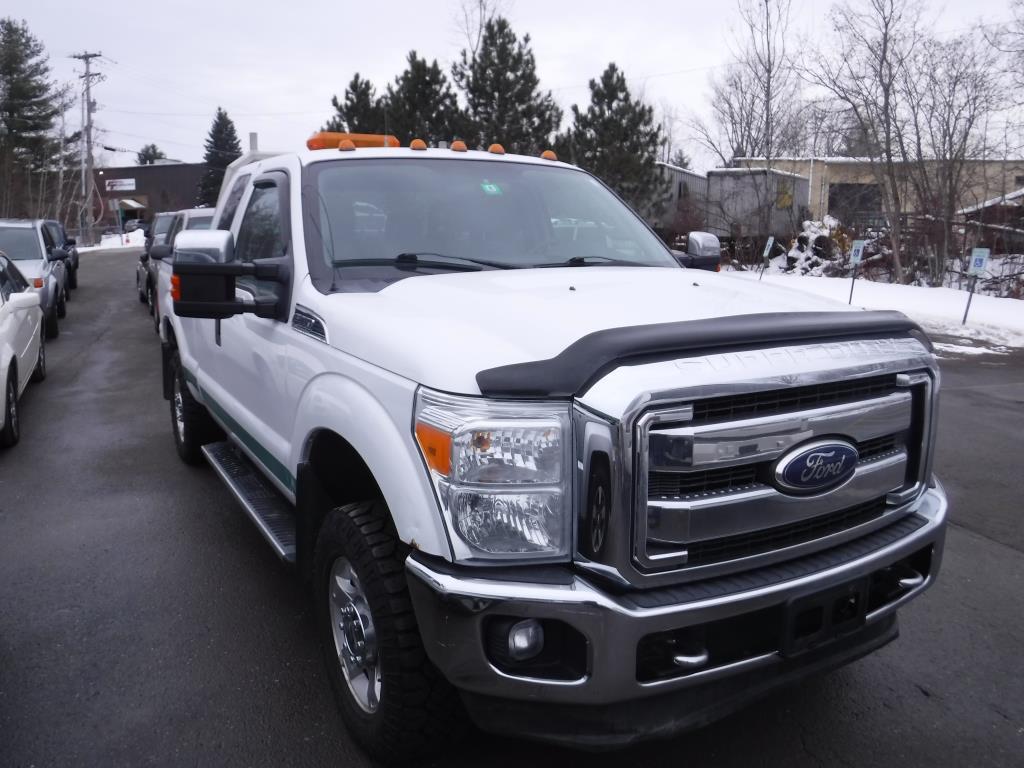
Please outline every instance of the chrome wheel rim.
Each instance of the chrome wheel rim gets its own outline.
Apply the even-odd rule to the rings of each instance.
[[[179,440],[183,442],[184,438],[184,410],[180,379],[175,377],[174,382],[172,404],[172,412],[176,434]]]
[[[353,698],[363,711],[373,714],[379,706],[381,690],[381,672],[376,631],[366,597],[358,577],[347,558],[341,557],[333,563],[328,586],[329,615],[335,647],[344,677]]]

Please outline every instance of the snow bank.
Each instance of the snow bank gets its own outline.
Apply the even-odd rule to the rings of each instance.
[[[975,294],[972,302],[967,325],[962,327],[961,322],[968,298],[968,292],[948,288],[912,286],[856,280],[852,304],[870,309],[889,309],[901,311],[919,323],[930,333],[970,338],[988,344],[1024,348],[1024,301]],[[841,278],[814,277],[765,273],[763,281],[847,303],[850,290],[850,280]],[[757,281],[758,272],[732,272],[735,277]]]
[[[107,250],[121,248],[134,248],[143,247],[145,240],[145,235],[141,230],[137,230],[124,235],[114,234],[106,234],[102,235],[99,246],[87,246],[78,248],[79,252],[85,252],[102,249]]]

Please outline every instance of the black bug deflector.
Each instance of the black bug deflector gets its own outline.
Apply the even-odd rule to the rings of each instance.
[[[704,350],[735,351],[782,344],[819,343],[857,338],[902,337],[913,336],[931,350],[931,344],[923,330],[903,314],[895,311],[768,313],[616,328],[594,332],[579,339],[553,358],[509,365],[480,371],[476,377],[482,395],[496,397],[571,397],[582,394],[593,382],[615,367],[649,362]]]

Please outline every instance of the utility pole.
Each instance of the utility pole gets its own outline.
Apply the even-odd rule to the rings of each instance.
[[[87,233],[87,242],[91,245],[95,243],[94,236],[94,225],[93,202],[95,194],[94,184],[93,133],[93,114],[95,110],[95,103],[91,96],[91,87],[93,79],[101,77],[100,73],[91,72],[91,59],[102,57],[101,53],[84,52],[70,57],[84,62],[85,73],[79,77],[84,80],[84,105],[86,150],[85,165],[85,175],[83,179],[83,211],[85,215],[84,225]]]

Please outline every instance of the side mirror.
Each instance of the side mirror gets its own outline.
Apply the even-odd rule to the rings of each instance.
[[[52,248],[47,258],[49,262],[66,261],[69,257],[69,253],[65,250],[61,248]]]
[[[77,239],[75,238],[67,238],[66,243],[66,245],[72,246],[76,246],[77,244]]]
[[[686,267],[693,267],[693,259],[691,255],[681,251],[673,249],[672,254],[680,265]]]
[[[154,260],[161,261],[172,255],[172,247],[168,245],[152,245],[149,251],[149,257]]]
[[[287,290],[275,291],[275,298],[260,298],[253,302],[243,302],[235,298],[236,277],[253,277],[258,280],[273,282],[284,288],[290,283],[290,260],[286,258],[267,259],[250,262],[239,262],[234,259],[233,235],[227,230],[193,230],[181,232],[177,237],[173,253],[173,272],[171,280],[171,290],[175,313],[180,317],[222,319],[246,312],[269,318],[280,318],[287,310]]]
[[[15,311],[23,311],[40,306],[40,293],[33,291],[25,291],[12,294],[8,299],[11,309]]]
[[[149,261],[149,254],[145,252],[144,252],[140,254],[139,258],[140,262],[141,262],[145,263]]]

